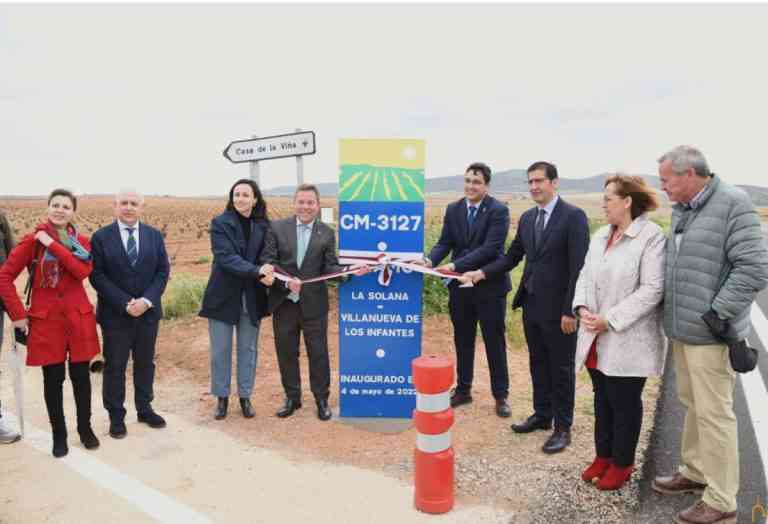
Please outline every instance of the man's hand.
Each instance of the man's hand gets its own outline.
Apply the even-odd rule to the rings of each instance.
[[[128,304],[126,310],[128,313],[130,315],[137,318],[144,314],[149,308],[148,304],[141,298],[136,299],[131,299]]]
[[[270,276],[273,274],[274,270],[274,266],[270,264],[264,264],[260,267],[259,274],[265,276]]]
[[[367,264],[354,264],[356,265],[352,265],[349,269],[351,270],[355,270],[354,275],[357,276],[363,276],[368,273],[371,272],[371,268],[372,267]]]
[[[445,271],[454,272],[455,270],[455,265],[452,263],[448,263],[450,264],[445,264],[435,269],[438,271]]]
[[[12,324],[14,328],[16,328],[21,329],[25,331],[28,329],[28,325],[29,323],[28,318],[23,318],[13,322]]]
[[[38,231],[35,235],[35,239],[41,243],[46,247],[49,247],[53,241],[52,237],[46,232],[44,231]]]
[[[434,266],[433,265],[430,259],[426,257],[422,257],[422,259],[416,260],[412,260],[411,262],[417,265],[423,266],[427,268],[431,268]]]
[[[268,287],[272,286],[275,280],[275,278],[274,274],[271,274],[267,276],[265,275],[261,276],[260,281],[262,284]]]
[[[297,294],[300,294],[301,286],[302,286],[301,281],[297,279],[289,280],[287,284],[290,291]]]
[[[564,334],[571,334],[577,331],[577,322],[576,318],[570,316],[564,315],[561,318],[561,329]]]
[[[473,284],[476,284],[482,280],[484,280],[486,277],[482,270],[475,270],[466,272],[462,276],[462,278],[466,277],[466,278],[470,279]]]

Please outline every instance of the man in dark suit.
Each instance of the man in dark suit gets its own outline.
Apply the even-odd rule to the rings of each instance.
[[[273,328],[281,379],[286,397],[284,405],[276,414],[280,418],[288,417],[301,407],[301,385],[299,365],[299,340],[302,331],[309,361],[310,387],[315,398],[318,418],[325,421],[332,417],[328,403],[330,384],[330,370],[327,340],[328,314],[329,306],[327,284],[323,281],[301,285],[300,280],[344,270],[338,263],[335,246],[335,232],[317,218],[320,210],[319,193],[315,185],[303,184],[297,188],[294,197],[295,215],[285,219],[273,221],[267,233],[261,257],[261,264],[270,264],[298,278],[289,282],[275,281],[269,290],[268,307],[273,319]],[[364,267],[359,274],[367,272]]]
[[[144,197],[133,189],[120,190],[115,200],[116,221],[98,230],[92,237],[93,270],[89,280],[98,293],[97,320],[102,330],[105,365],[103,383],[103,401],[110,417],[109,435],[118,439],[126,436],[127,430],[124,422],[125,374],[128,359],[132,352],[133,364],[134,397],[138,420],[154,428],[166,427],[166,421],[152,409],[155,344],[162,312],[161,298],[169,278],[170,266],[162,234],[156,229],[139,221],[144,207]]]
[[[521,423],[512,425],[513,432],[527,433],[537,429],[550,429],[554,417],[555,430],[543,447],[544,453],[555,453],[563,450],[570,444],[575,392],[575,371],[574,367],[577,323],[572,311],[572,304],[575,287],[589,244],[589,230],[587,217],[583,210],[569,204],[557,195],[558,175],[556,167],[549,162],[537,162],[528,167],[527,174],[530,193],[537,206],[527,211],[521,216],[514,241],[504,256],[467,275],[475,282],[492,279],[511,270],[525,257],[526,261],[522,278],[513,302],[513,308],[523,307],[523,323],[529,351],[530,372],[532,377],[534,414]]]
[[[457,383],[450,400],[451,406],[455,407],[472,402],[471,390],[473,378],[476,333],[479,321],[489,367],[492,393],[495,399],[497,416],[509,417],[511,413],[507,402],[509,382],[505,335],[506,296],[511,288],[509,276],[506,272],[500,272],[493,277],[481,282],[477,286],[461,288],[455,280],[449,284],[449,308],[454,330],[454,340],[457,359]],[[436,266],[451,252],[451,262],[441,268],[462,273],[477,269],[501,257],[510,223],[508,207],[488,194],[491,180],[491,169],[483,163],[473,163],[467,169],[464,176],[464,189],[465,197],[447,206],[440,238],[423,262],[428,266]]]

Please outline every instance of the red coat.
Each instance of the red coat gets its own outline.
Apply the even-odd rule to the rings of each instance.
[[[40,366],[65,362],[68,353],[71,362],[90,361],[100,350],[93,307],[88,298],[82,282],[92,272],[92,260],[85,262],[77,258],[53,234],[54,242],[47,248],[58,260],[61,272],[56,287],[41,287],[42,258],[45,250],[44,246],[36,241],[33,234],[29,234],[14,248],[0,270],[0,294],[10,318],[14,321],[29,317],[29,328],[27,366]],[[14,284],[16,277],[29,266],[37,250],[38,260],[36,268],[30,310],[26,310],[16,291]],[[90,243],[87,237],[77,234],[78,242],[90,252]],[[48,230],[48,226],[39,226],[38,230],[43,229]]]

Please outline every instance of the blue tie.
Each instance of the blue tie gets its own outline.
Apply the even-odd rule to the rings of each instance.
[[[469,206],[468,211],[468,215],[467,219],[469,228],[471,230],[474,223],[476,217],[477,207],[475,206]]]
[[[128,236],[126,248],[129,261],[132,267],[135,266],[138,260],[138,252],[136,240],[133,234],[135,229],[129,227],[125,229],[128,231]]]

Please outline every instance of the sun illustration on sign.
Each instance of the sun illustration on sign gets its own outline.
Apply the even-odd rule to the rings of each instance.
[[[339,201],[424,201],[424,170],[363,164],[341,165],[339,196]],[[408,155],[416,155],[415,149],[407,146],[402,152],[404,159]]]
[[[415,148],[411,146],[408,146],[403,149],[402,153],[402,157],[407,160],[412,160],[416,158],[417,152]]]

